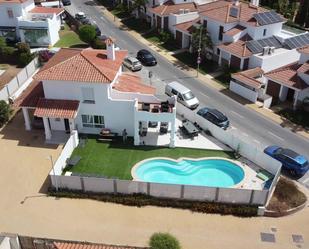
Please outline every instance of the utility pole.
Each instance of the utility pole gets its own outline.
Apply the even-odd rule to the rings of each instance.
[[[198,51],[197,66],[197,78],[199,75],[199,69],[201,61],[201,48],[202,50],[201,46],[202,30],[203,26],[202,28],[202,24],[200,27],[199,42]]]

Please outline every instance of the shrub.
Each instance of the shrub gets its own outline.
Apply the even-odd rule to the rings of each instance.
[[[3,47],[1,53],[3,56],[8,56],[6,57],[13,55],[15,51],[16,50],[12,47]]]
[[[94,49],[106,49],[106,45],[105,42],[104,42],[101,40],[97,38],[93,41],[92,46]]]
[[[18,56],[18,62],[19,66],[23,67],[27,65],[31,62],[34,57],[35,56],[30,53],[24,52],[22,54],[21,52]]]
[[[30,53],[30,48],[28,44],[26,43],[20,42],[18,43],[17,43],[16,47],[19,54],[24,53]]]
[[[48,50],[41,50],[41,52],[40,50],[38,54],[39,58],[38,56],[40,62],[42,63],[43,61],[43,63],[49,61],[49,59],[55,54],[53,53],[52,53]]]
[[[179,241],[173,236],[168,233],[156,233],[152,235],[149,242],[150,249],[181,249],[181,247]]]
[[[96,36],[96,30],[94,26],[90,25],[82,25],[79,29],[79,36],[81,40],[88,44],[90,44],[95,40]]]
[[[173,36],[170,32],[164,31],[162,31],[159,33],[160,39],[163,43],[165,43],[169,42],[173,40]]]
[[[2,48],[7,46],[7,45],[6,41],[4,37],[0,37],[0,52]]]
[[[1,127],[9,120],[11,113],[12,115],[12,110],[9,104],[7,104],[4,100],[0,100],[0,127]]]

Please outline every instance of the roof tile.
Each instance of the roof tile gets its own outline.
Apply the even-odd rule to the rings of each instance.
[[[63,12],[64,12],[64,9],[62,8],[58,8],[46,7],[42,7],[36,6],[36,7],[29,11],[29,13],[40,13],[44,14],[55,13],[57,15],[58,15]]]
[[[54,247],[55,245],[56,249],[68,249],[68,246],[70,246],[70,249],[85,249],[94,248],[91,246],[95,245],[95,248],[98,249],[147,249],[145,248],[137,247],[123,246],[113,245],[99,244],[81,243],[60,242],[54,242]]]
[[[182,9],[187,9],[191,12],[193,12],[197,10],[195,3],[186,3],[176,4],[172,1],[170,0],[160,5],[156,6],[152,8],[150,8],[150,12],[154,13],[161,16],[165,16],[171,14],[177,14]]]

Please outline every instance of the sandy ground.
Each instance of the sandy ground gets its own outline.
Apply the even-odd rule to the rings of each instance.
[[[28,132],[24,131],[22,116],[19,112],[13,121],[0,131],[0,154],[1,158],[0,165],[1,172],[0,177],[0,194],[1,198],[0,207],[0,231],[10,232],[28,235],[60,239],[81,240],[114,244],[125,244],[142,246],[146,244],[151,234],[158,231],[167,231],[178,237],[182,244],[184,249],[198,249],[206,248],[211,249],[234,248],[242,249],[253,248],[274,248],[279,249],[298,248],[309,248],[309,211],[308,207],[298,213],[291,216],[278,219],[272,218],[239,218],[231,216],[209,215],[174,209],[151,207],[138,208],[99,202],[90,200],[66,199],[58,199],[44,196],[40,191],[44,188],[44,182],[51,166],[50,161],[46,158],[51,154],[55,159],[61,151],[60,147],[44,145],[43,131],[36,131]],[[276,228],[275,237],[277,242],[273,243],[261,242],[260,232],[271,232],[271,228]],[[292,241],[292,234],[303,236],[305,242],[297,244]]]

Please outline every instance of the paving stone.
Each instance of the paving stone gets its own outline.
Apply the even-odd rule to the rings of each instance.
[[[293,234],[292,237],[294,243],[304,243],[303,236],[301,235],[297,235]]]
[[[266,242],[274,243],[276,242],[275,238],[275,235],[271,233],[264,233],[262,232],[260,233],[261,237],[261,241]]]

